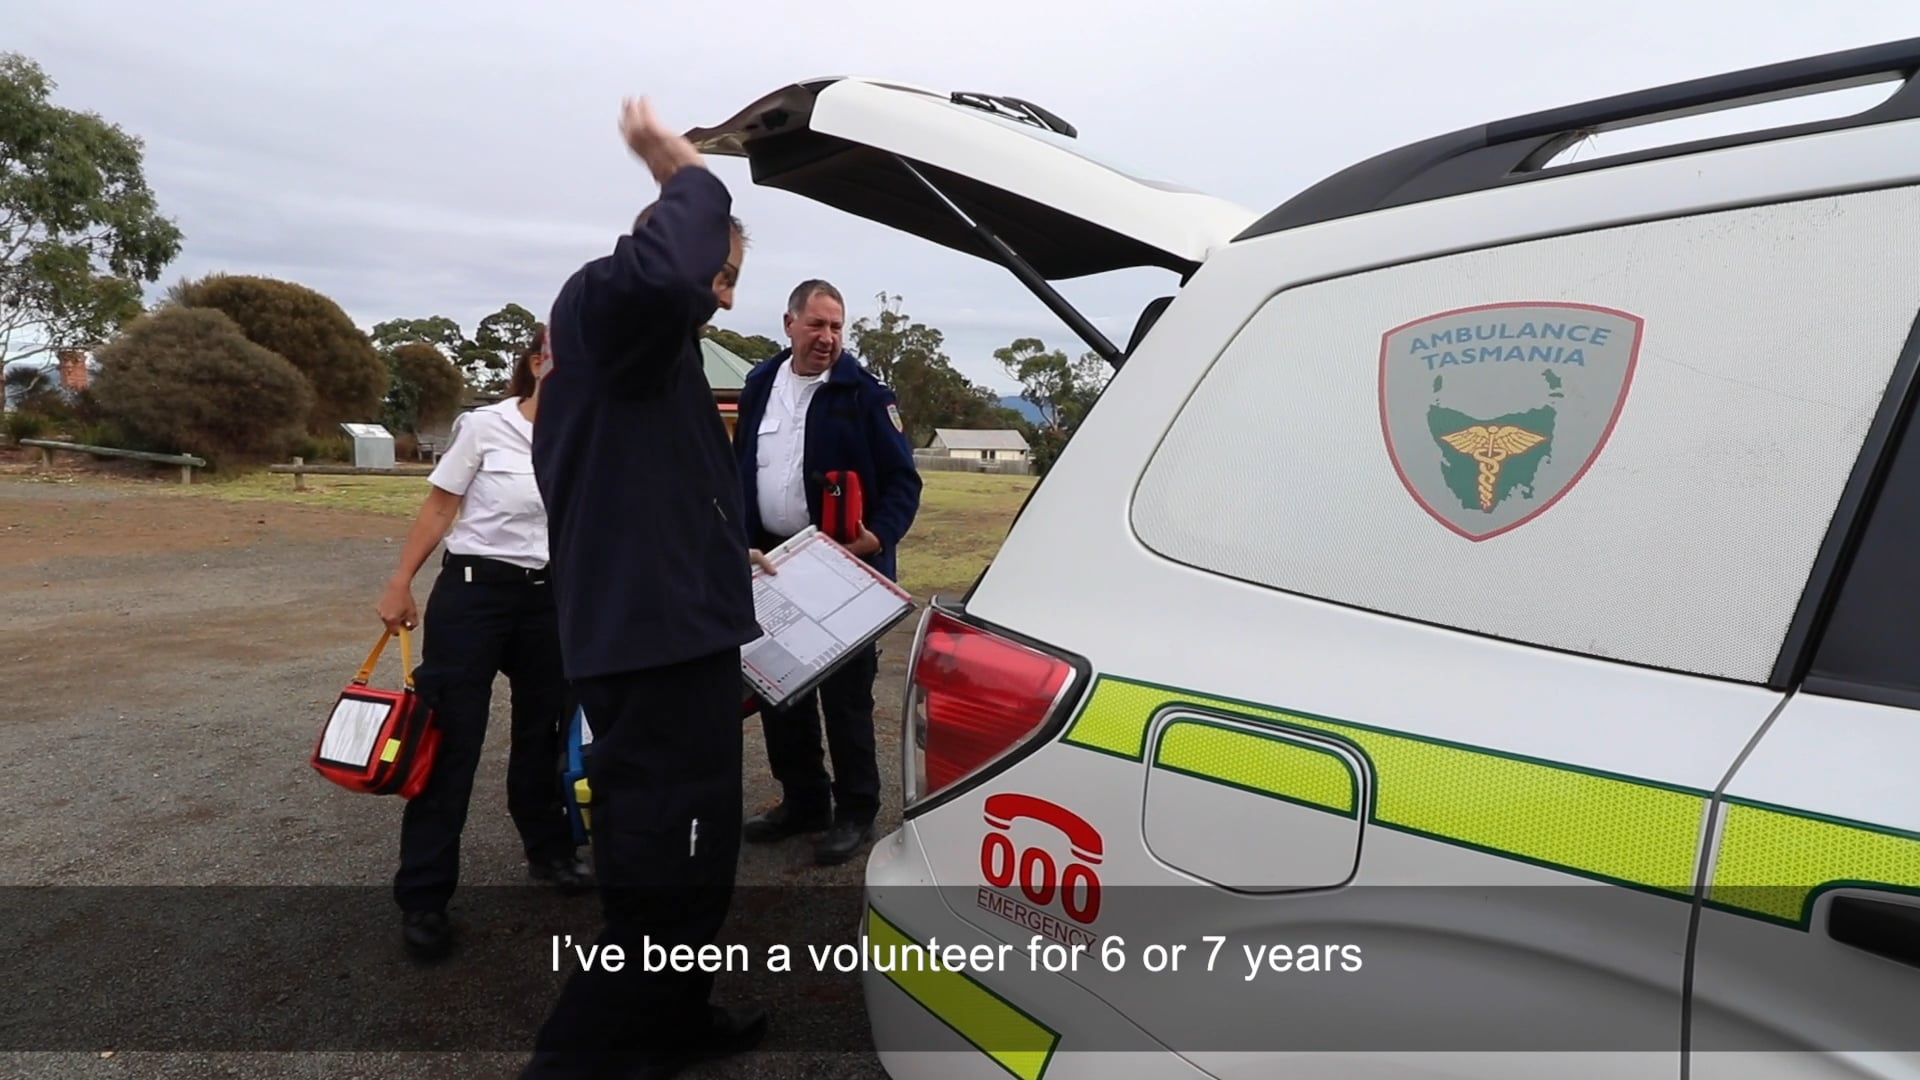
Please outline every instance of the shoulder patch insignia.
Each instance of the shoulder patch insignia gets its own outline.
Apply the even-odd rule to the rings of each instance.
[[[890,402],[886,408],[890,421],[897,431],[904,433],[904,425],[898,409],[897,403]]]
[[[1644,326],[1641,317],[1613,309],[1577,303],[1524,302],[1492,304],[1437,313],[1389,330],[1382,336],[1378,404],[1388,453],[1405,488],[1427,513],[1459,536],[1477,542],[1514,530],[1545,513],[1578,483],[1604,447],[1622,411],[1635,369]]]

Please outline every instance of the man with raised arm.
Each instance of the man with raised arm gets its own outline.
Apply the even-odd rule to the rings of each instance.
[[[595,957],[618,944],[628,960],[620,971],[575,971],[541,1031],[525,1077],[672,1076],[693,1061],[751,1049],[766,1031],[766,1013],[711,1005],[711,974],[640,971],[643,946],[698,948],[715,940],[732,900],[742,816],[741,646],[757,637],[750,568],[761,556],[748,550],[736,464],[703,367],[697,335],[718,307],[730,307],[745,244],[729,193],[688,140],[664,127],[644,100],[626,102],[620,126],[627,145],[648,167],[661,192],[607,254],[585,264],[561,288],[548,319],[552,358],[532,447],[532,464],[547,511],[564,667],[595,736],[590,766],[594,863],[606,921]]]

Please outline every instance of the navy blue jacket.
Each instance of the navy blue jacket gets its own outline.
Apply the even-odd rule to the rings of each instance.
[[[898,580],[896,550],[918,514],[922,485],[909,442],[898,421],[897,398],[893,391],[865,370],[850,352],[843,352],[809,402],[804,431],[802,476],[811,523],[822,524],[822,478],[827,471],[849,470],[859,474],[867,529],[881,541],[881,550],[864,559],[891,579]],[[779,368],[790,360],[790,349],[757,365],[746,378],[738,407],[734,444],[749,535],[758,538],[762,531],[757,492],[757,436]]]
[[[548,322],[554,363],[542,386],[532,443],[532,464],[547,513],[552,572],[566,676],[582,678],[668,665],[740,646],[758,637],[739,481],[723,421],[706,377],[696,335],[718,307],[711,283],[730,253],[730,193],[710,171],[692,166],[670,176],[648,224],[617,240],[611,253],[587,263],[563,285]]]

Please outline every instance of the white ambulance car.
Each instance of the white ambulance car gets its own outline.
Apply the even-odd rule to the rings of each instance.
[[[755,180],[1004,264],[1120,369],[973,589],[926,612],[911,657],[903,828],[878,842],[867,867],[867,1007],[882,1062],[896,1078],[1920,1077],[1920,485],[1920,76],[1920,39],[1703,79],[1460,130],[1362,161],[1263,215],[1086,157],[1071,125],[1031,102],[847,78],[792,84],[695,137],[708,153],[745,155]],[[1897,86],[1879,107],[1841,119],[1554,163],[1589,133],[1876,79]],[[1055,293],[1052,281],[1147,265],[1179,276],[1118,347]],[[1243,103],[1284,152],[1286,110]]]

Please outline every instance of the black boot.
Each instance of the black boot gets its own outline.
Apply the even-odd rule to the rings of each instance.
[[[543,862],[529,862],[528,875],[535,880],[553,883],[562,893],[577,894],[592,891],[595,886],[595,877],[589,863],[575,855],[567,855]]]
[[[758,843],[776,842],[793,836],[826,830],[832,823],[831,814],[825,810],[810,812],[797,811],[784,801],[772,809],[748,819],[743,826],[743,838],[749,842]]]
[[[729,1008],[711,1005],[712,1020],[709,1026],[672,1050],[628,1073],[634,1080],[668,1080],[695,1064],[753,1050],[763,1039],[768,1028],[768,1015],[765,1009],[755,1007]]]
[[[815,843],[815,861],[817,865],[827,866],[845,863],[863,846],[875,839],[875,826],[873,820],[843,820],[835,822],[827,833]]]
[[[451,950],[451,927],[445,911],[419,911],[403,913],[403,940],[410,953],[422,959],[437,959],[445,956]]]

